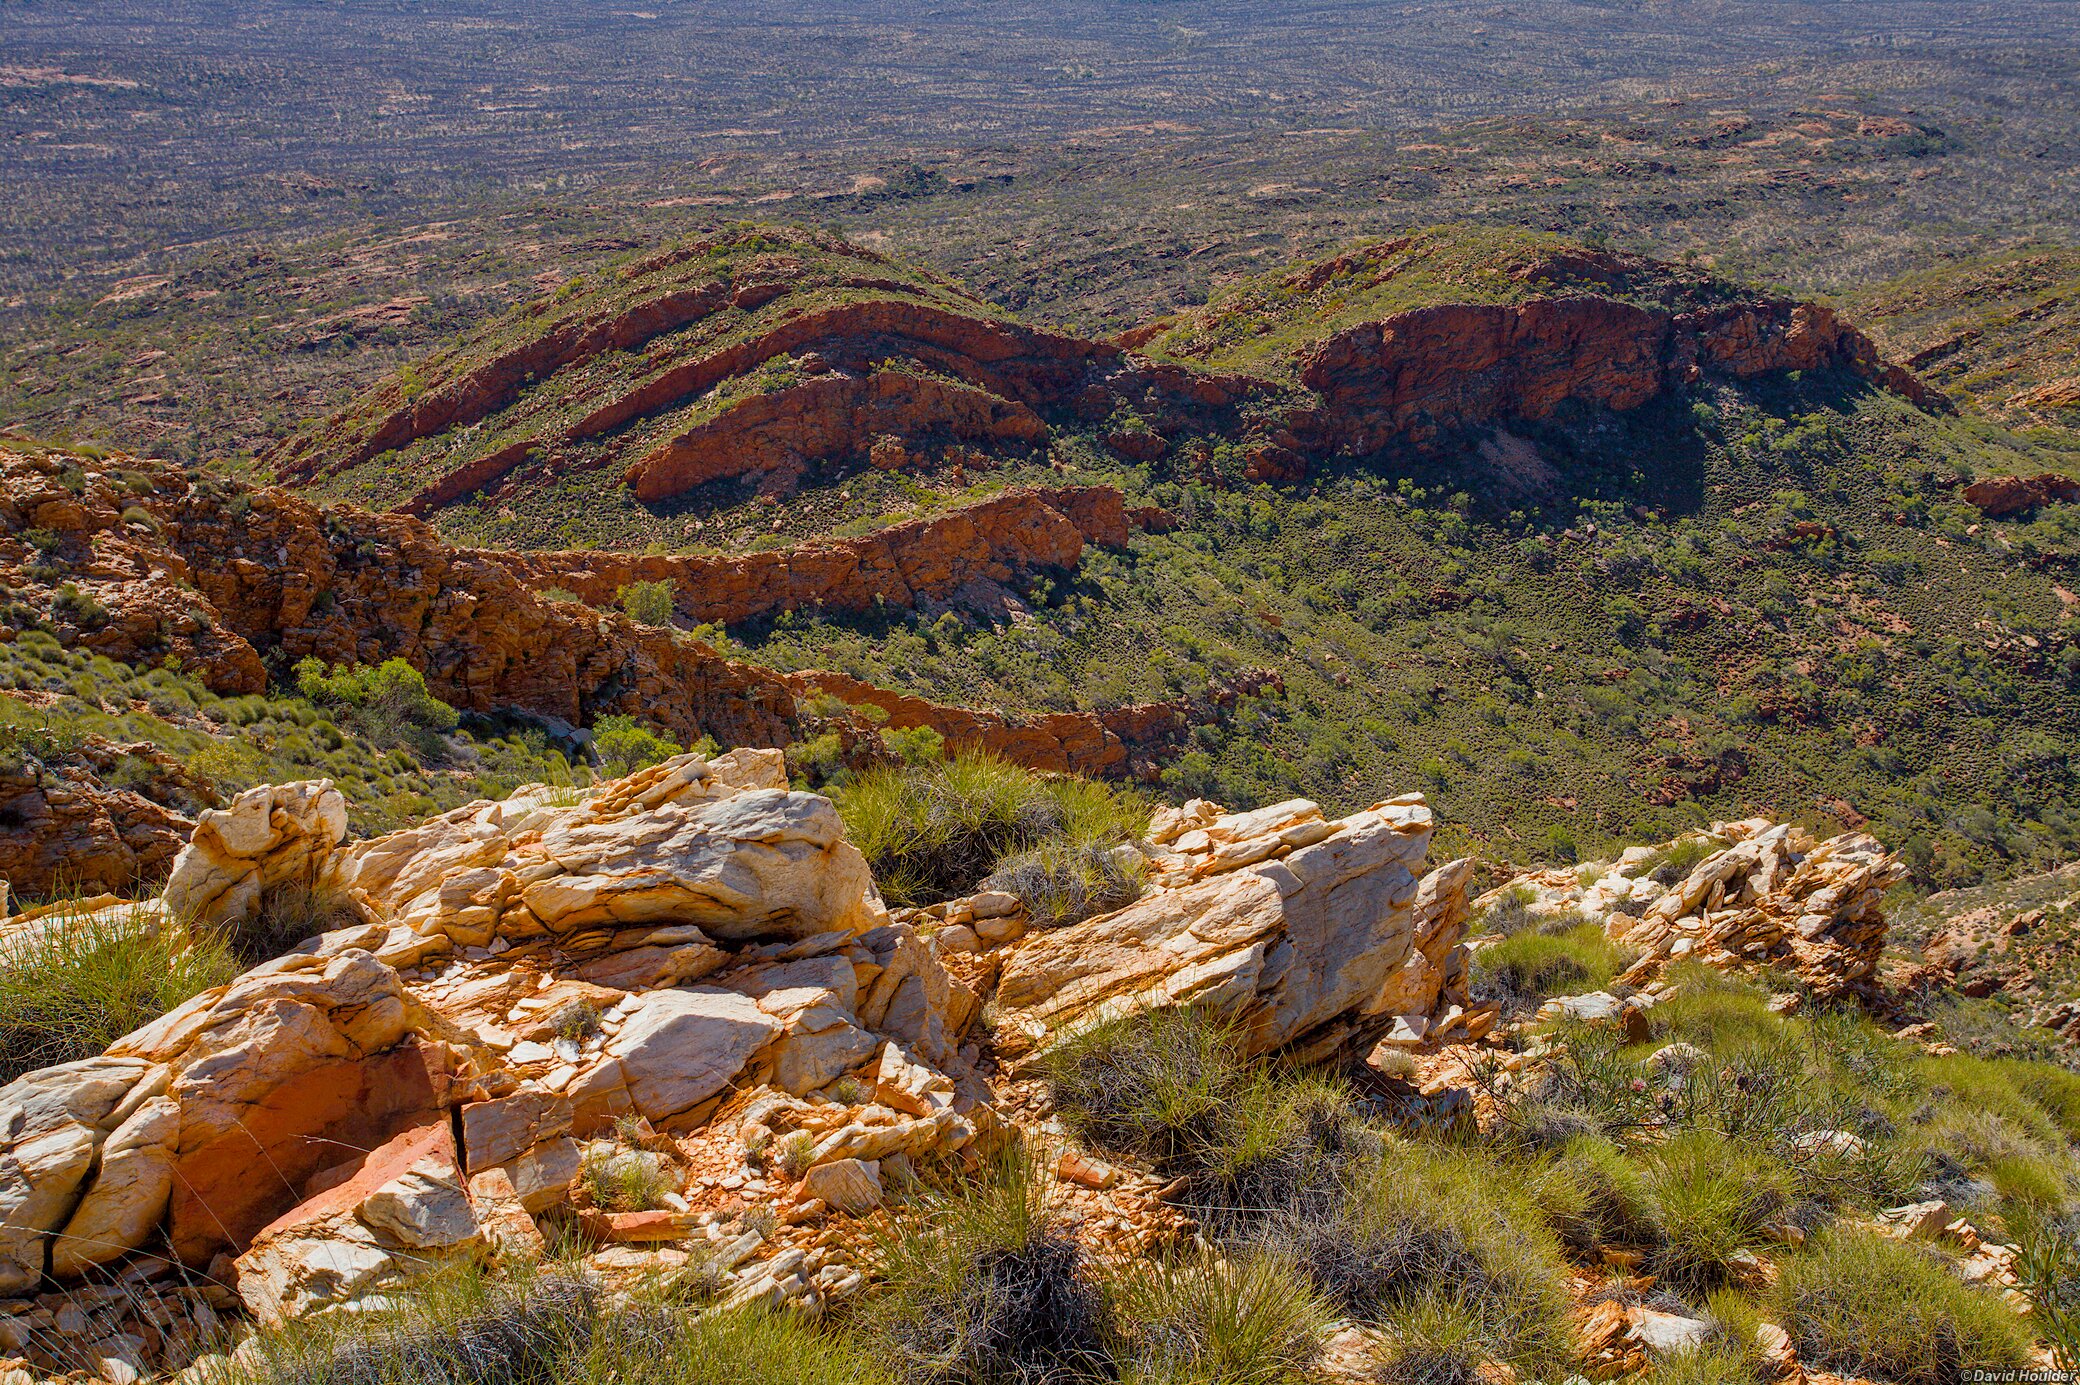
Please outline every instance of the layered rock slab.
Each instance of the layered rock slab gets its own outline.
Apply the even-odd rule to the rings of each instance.
[[[1296,800],[1244,814],[1219,814],[1204,804],[1198,817],[1159,822],[1151,891],[1123,910],[1052,932],[1030,935],[1007,952],[995,991],[999,1051],[1031,1053],[1065,1031],[1150,1008],[1198,1004],[1235,1019],[1251,1053],[1283,1049],[1322,1053],[1353,1044],[1402,1015],[1427,1016],[1465,996],[1457,928],[1464,918],[1465,865],[1454,863],[1428,883],[1428,908],[1419,916],[1424,861],[1434,820],[1419,796],[1407,796],[1332,822],[1311,802]]]

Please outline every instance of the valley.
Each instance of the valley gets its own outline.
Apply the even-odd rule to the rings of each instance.
[[[552,8],[527,0],[0,1],[0,1384],[4,1385],[1943,1385],[2080,1369],[2080,30],[2048,0],[1483,4],[1193,0]]]

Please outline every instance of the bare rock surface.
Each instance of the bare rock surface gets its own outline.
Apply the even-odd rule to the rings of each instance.
[[[1871,984],[1887,937],[1882,896],[1908,872],[1875,838],[1854,831],[1819,841],[1801,828],[1757,818],[1727,823],[1654,847],[1631,847],[1614,863],[1594,862],[1576,868],[1526,873],[1492,890],[1474,904],[1482,914],[1515,895],[1536,916],[1574,912],[1603,926],[1611,938],[1643,954],[1627,980],[1639,981],[1672,958],[1691,957],[1727,968],[1743,963],[1784,964],[1817,993],[1831,996]],[[1687,858],[1695,863],[1673,873],[1669,863]]]

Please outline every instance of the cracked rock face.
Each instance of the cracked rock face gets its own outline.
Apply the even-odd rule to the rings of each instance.
[[[1123,910],[1059,930],[1028,936],[1006,958],[996,993],[999,1050],[1032,1052],[1056,1032],[1145,1008],[1197,1004],[1227,1012],[1242,1025],[1250,1050],[1332,1051],[1407,1014],[1426,1018],[1464,999],[1464,958],[1457,946],[1469,866],[1459,862],[1421,880],[1433,819],[1419,796],[1407,796],[1332,822],[1305,799],[1229,816],[1202,802],[1157,820],[1151,891]]]
[[[1572,911],[1603,925],[1610,938],[1644,954],[1627,980],[1642,978],[1673,958],[1690,957],[1724,968],[1743,963],[1782,964],[1818,995],[1834,996],[1871,983],[1887,938],[1882,896],[1908,872],[1875,838],[1854,831],[1820,841],[1798,827],[1757,818],[1715,825],[1658,847],[1631,847],[1615,862],[1528,874],[1485,894],[1475,907],[1484,910],[1512,892],[1529,891],[1533,914]],[[1705,852],[1695,865],[1672,879],[1658,865],[1679,847]]]

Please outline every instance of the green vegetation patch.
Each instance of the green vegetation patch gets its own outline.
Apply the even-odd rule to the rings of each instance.
[[[177,924],[164,924],[142,912],[83,916],[60,911],[30,926],[31,933],[0,943],[0,1086],[34,1070],[98,1055],[119,1038],[156,1019],[198,993],[229,981],[240,969],[240,961],[224,940],[194,934]]]
[[[1088,853],[1114,847],[1140,835],[1147,823],[1147,806],[1127,791],[1089,780],[1037,774],[991,756],[964,752],[949,758],[877,768],[832,784],[828,790],[845,822],[848,837],[866,856],[884,896],[895,904],[923,904],[967,894],[1002,869],[1001,885],[1029,896],[1043,918],[1065,923],[1078,907],[1139,894],[1138,878],[1129,887],[1097,876]]]
[[[143,670],[58,644],[54,637],[31,630],[0,646],[0,737],[17,763],[66,763],[91,734],[119,744],[147,741],[174,755],[205,800],[171,804],[190,812],[255,785],[321,777],[333,778],[348,800],[352,829],[372,836],[480,798],[502,798],[525,783],[578,784],[588,777],[535,729],[474,732],[457,728],[457,712],[430,696],[420,675],[403,662],[324,669],[311,660],[299,668],[300,690],[220,698],[187,672],[171,668]],[[662,745],[636,747],[634,759],[657,751]]]
[[[1554,235],[1499,227],[1433,226],[1393,239],[1360,243],[1328,256],[1250,278],[1220,291],[1148,343],[1147,353],[1212,369],[1290,378],[1297,373],[1296,357],[1307,347],[1347,329],[1415,309],[1443,304],[1518,304],[1532,297],[1595,294],[1678,310],[1734,296],[1735,286],[1632,256],[1620,256]]]

